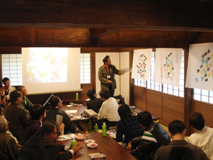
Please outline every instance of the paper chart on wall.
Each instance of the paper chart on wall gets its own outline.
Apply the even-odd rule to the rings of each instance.
[[[161,83],[171,85],[178,87],[179,85],[180,73],[181,63],[182,53],[182,49],[176,48],[157,48],[156,51],[155,62],[154,81],[156,83]]]
[[[150,71],[151,60],[152,54],[152,49],[141,49],[139,50],[134,50],[133,62],[132,67],[132,77],[130,78],[133,78],[147,80],[149,79]]]
[[[190,45],[189,52],[189,56],[187,72],[186,85],[186,87],[191,88],[196,88],[209,90],[213,91],[213,84],[212,86],[213,80],[213,43],[205,43],[201,44],[194,44]]]

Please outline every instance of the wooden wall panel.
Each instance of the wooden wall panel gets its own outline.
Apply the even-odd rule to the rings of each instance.
[[[213,127],[213,117],[212,119],[213,115],[212,117],[213,113],[213,104],[205,103],[206,102],[201,102],[194,100],[193,102],[192,109],[193,107],[193,111],[200,112],[203,116],[205,120],[205,124],[210,127]]]
[[[138,108],[143,110],[147,110],[146,107],[146,88],[133,85],[135,86],[133,87],[134,93],[133,94],[134,100],[133,106],[134,105]]]
[[[162,124],[167,125],[172,121],[177,119],[180,120],[184,122],[184,107],[185,101],[184,103],[184,98],[171,95],[165,94],[163,94],[163,108],[162,115],[163,113],[162,120]]]

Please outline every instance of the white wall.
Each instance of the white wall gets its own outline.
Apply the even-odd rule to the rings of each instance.
[[[97,52],[95,55],[95,59],[96,77],[96,92],[99,98],[100,86],[100,82],[98,78],[98,72],[99,68],[103,65],[103,58],[107,55],[109,55],[111,60],[112,64],[116,66],[116,68],[121,70],[124,69],[129,69],[129,52],[120,52],[122,53],[116,52]],[[126,103],[129,104],[129,72],[126,72],[126,73],[120,76],[121,75],[115,75],[116,83],[117,83],[117,87],[114,94],[115,96],[117,95],[121,95],[123,96]]]
[[[116,66],[117,69],[120,69],[119,62],[119,52],[97,52],[95,55],[95,60],[96,76],[96,92],[99,98],[99,93],[101,89],[100,88],[100,82],[98,76],[98,72],[99,68],[103,65],[103,60],[106,55],[110,56],[111,62],[114,66]],[[115,74],[115,78],[117,86],[116,90],[115,88],[115,92],[114,94],[115,96],[120,94],[120,76]]]
[[[120,84],[121,92],[120,92],[121,94],[124,98],[126,104],[129,104],[130,90],[130,86],[129,88],[130,84],[129,78],[130,76],[128,71],[126,72],[121,76],[120,77]],[[124,71],[124,69],[128,70],[129,68],[129,52],[120,52],[120,66],[121,70],[123,69]]]

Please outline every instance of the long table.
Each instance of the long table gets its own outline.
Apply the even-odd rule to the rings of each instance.
[[[77,110],[77,112],[75,113],[71,113],[73,114],[73,118],[69,119],[72,121],[76,123],[79,129],[80,128],[83,132],[83,128],[80,126],[79,121],[89,120],[89,118],[87,117],[82,116],[82,114],[86,109],[87,108],[83,105],[79,104],[79,105],[67,107],[67,105],[63,105],[63,107],[61,109],[65,111],[65,112],[71,110]],[[76,118],[77,117],[79,118]]]
[[[113,139],[109,136],[108,135],[105,137],[102,136],[102,133],[89,133],[87,138],[85,139],[93,139],[98,145],[97,147],[93,149],[89,149],[84,142],[86,140],[78,141],[76,142],[82,144],[83,144],[84,147],[82,151],[74,155],[75,156],[71,159],[80,160],[90,160],[88,154],[101,152],[106,155],[106,159],[109,160],[117,160],[115,159],[122,160],[126,159],[131,160],[135,160],[134,156],[133,156],[126,150],[121,146]],[[57,141],[57,143],[65,145],[70,145],[71,141],[72,140],[65,140],[63,141]]]

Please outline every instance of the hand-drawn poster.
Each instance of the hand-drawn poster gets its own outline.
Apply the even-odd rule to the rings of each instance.
[[[147,80],[149,79],[150,71],[151,60],[152,54],[152,49],[141,49],[139,50],[134,50],[133,62],[132,67],[132,78]]]
[[[178,87],[179,87],[180,70],[181,66],[182,50],[181,48],[157,48],[156,50],[155,63],[154,82],[157,83],[161,83],[171,85]]]
[[[201,44],[194,44],[190,45],[189,52],[189,56],[187,72],[186,85],[186,87],[190,88],[194,88],[210,90],[213,91],[213,47],[213,43],[205,43]]]

